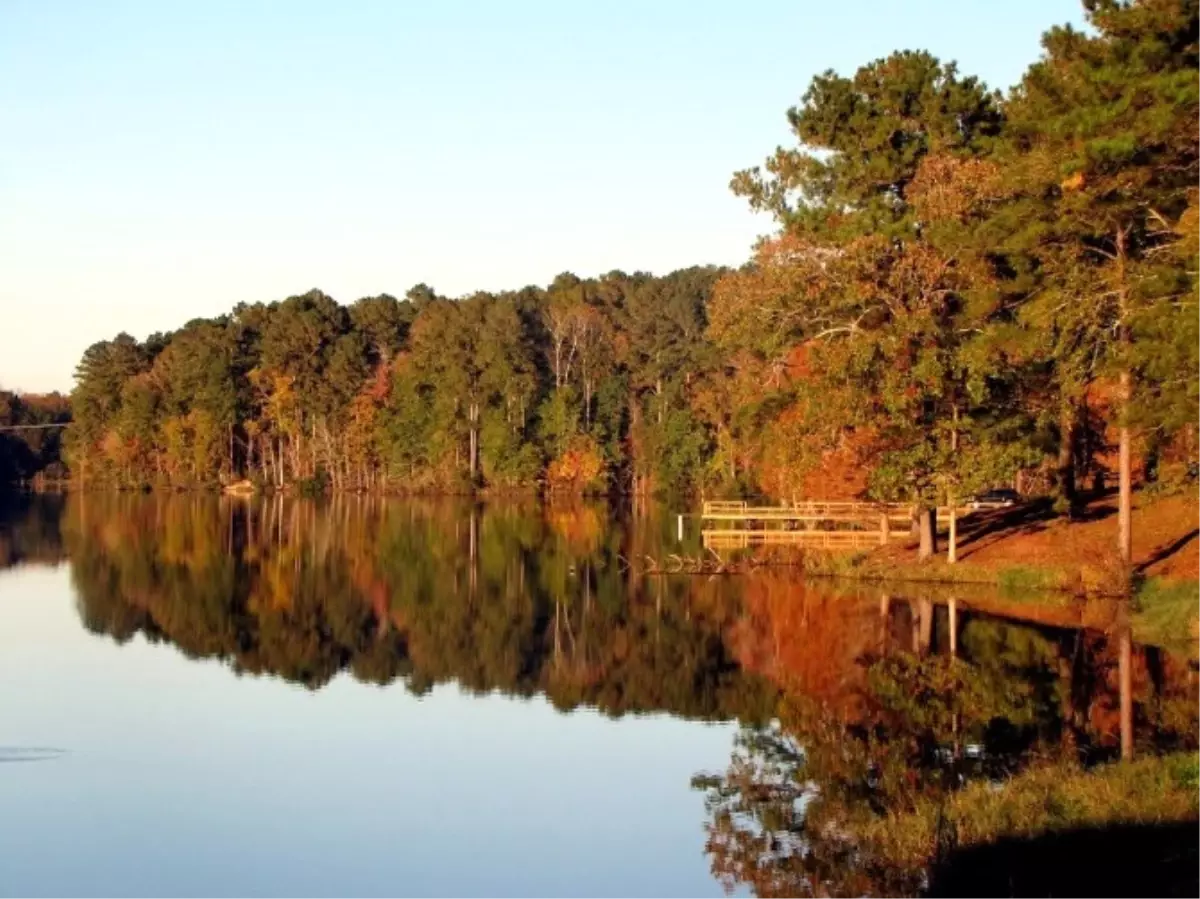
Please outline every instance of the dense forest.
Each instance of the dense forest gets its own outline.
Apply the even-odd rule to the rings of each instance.
[[[265,486],[341,490],[444,491],[528,489],[575,492],[685,490],[777,497],[855,495],[933,505],[1016,480],[1025,491],[1052,492],[1069,512],[1079,485],[1117,474],[1126,525],[1131,481],[1196,477],[1198,383],[1197,249],[1200,238],[1196,0],[1088,0],[1086,31],[1056,26],[1043,37],[1043,54],[1006,96],[923,52],[898,52],[847,75],[817,75],[788,117],[797,143],[733,178],[732,189],[777,224],[738,271],[699,267],[660,276],[615,272],[589,279],[563,273],[548,286],[448,299],[425,285],[342,305],[318,290],[270,304],[253,304],[140,341],[123,334],[88,348],[77,369],[67,450],[73,478],[85,484],[190,486],[249,478]]]
[[[177,332],[138,342],[125,335],[89,348],[78,369],[69,457],[76,477],[122,485],[160,484],[189,485],[245,476],[279,488],[290,483],[329,488],[458,491],[484,485],[500,489],[534,487],[543,481],[552,489],[600,491],[652,478],[660,484],[682,485],[702,474],[709,438],[693,404],[702,376],[712,372],[703,311],[719,271],[697,267],[660,278],[616,273],[587,282],[565,273],[547,288],[450,300],[419,284],[402,301],[387,295],[362,299],[346,308],[318,290],[269,305],[240,306],[224,318],[193,322]]]
[[[67,398],[57,393],[43,395],[21,394],[12,391],[0,390],[0,491],[7,485],[34,482],[39,479],[62,480],[67,474],[62,459],[62,426],[70,420],[70,405]]]

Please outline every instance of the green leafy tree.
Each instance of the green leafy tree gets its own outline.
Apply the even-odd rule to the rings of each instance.
[[[1178,407],[1196,395],[1194,364],[1168,375],[1152,361],[1160,355],[1189,364],[1196,356],[1168,335],[1193,333],[1195,314],[1194,246],[1183,248],[1198,177],[1197,4],[1191,0],[1096,1],[1087,5],[1090,33],[1064,26],[1052,29],[1043,37],[1044,57],[1030,68],[1008,105],[1009,131],[1004,179],[1011,185],[1011,201],[995,216],[1022,300],[1021,319],[1044,338],[1043,352],[1052,360],[1064,407],[1076,407],[1099,378],[1116,379],[1120,451],[1119,555],[1128,564],[1131,553],[1132,428],[1136,425],[1162,430],[1179,425]]]

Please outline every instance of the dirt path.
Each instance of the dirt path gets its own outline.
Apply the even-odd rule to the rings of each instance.
[[[1118,568],[1116,550],[1117,524],[1115,495],[1090,501],[1077,520],[1069,521],[1055,515],[1046,503],[982,515],[963,523],[956,574],[965,577],[973,570],[982,575],[1020,566],[1062,572],[1079,572],[1082,583],[1100,583]],[[1200,505],[1195,494],[1156,498],[1138,494],[1134,503],[1134,563],[1139,575],[1183,581],[1200,581]],[[898,566],[915,562],[914,548],[897,546],[877,553],[878,560]],[[943,559],[931,564],[934,568],[944,565],[944,542]]]

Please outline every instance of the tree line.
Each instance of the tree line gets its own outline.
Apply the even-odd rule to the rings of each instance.
[[[77,370],[69,448],[73,471],[82,481],[121,485],[194,485],[247,477],[277,488],[296,484],[341,490],[454,491],[537,487],[578,492],[689,486],[703,471],[707,435],[691,401],[694,383],[709,367],[704,308],[719,270],[695,267],[662,277],[617,272],[587,281],[565,273],[548,286],[451,300],[420,284],[400,299],[384,294],[343,306],[318,290],[271,304],[242,305],[218,319],[193,321],[178,331],[138,341],[124,334],[88,348]]]
[[[926,53],[902,52],[864,66],[848,79],[831,72],[817,77],[788,117],[799,146],[779,149],[763,166],[736,174],[731,187],[778,222],[778,232],[760,243],[753,263],[716,286],[709,332],[738,372],[776,386],[783,411],[771,420],[785,469],[804,465],[804,455],[846,445],[868,462],[866,490],[875,496],[945,504],[1023,471],[1044,472],[1064,511],[1072,509],[1079,474],[1115,467],[1120,485],[1121,557],[1130,559],[1130,489],[1136,455],[1146,476],[1170,464],[1194,479],[1197,442],[1197,319],[1198,177],[1197,4],[1191,0],[1096,1],[1087,3],[1089,31],[1057,26],[1043,36],[1044,53],[1005,98]],[[932,511],[923,528],[932,544]]]
[[[62,428],[70,419],[70,406],[68,398],[58,393],[39,395],[0,390],[0,490],[15,484],[31,484],[40,479],[63,480],[67,473],[62,458]]]
[[[1121,554],[1128,560],[1131,481],[1196,477],[1198,380],[1197,249],[1200,242],[1196,0],[1088,0],[1086,31],[1062,25],[1044,34],[1042,55],[1006,96],[924,52],[900,51],[845,75],[821,73],[787,115],[797,144],[734,176],[731,189],[777,223],[741,269],[691,268],[660,277],[616,272],[592,279],[563,274],[549,285],[451,300],[420,284],[400,299],[381,294],[343,307],[318,290],[269,305],[256,304],[140,342],[124,334],[90,347],[79,364],[68,447],[73,474],[86,483],[189,485],[248,477],[267,485],[362,490],[546,489],[554,492],[700,490],[785,497],[850,493],[932,507],[1019,478],[1024,489],[1053,491],[1063,512],[1073,510],[1083,481],[1115,472],[1121,490]],[[923,515],[930,552],[935,520]]]

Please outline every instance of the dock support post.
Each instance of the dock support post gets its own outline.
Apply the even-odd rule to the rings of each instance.
[[[887,545],[890,538],[890,523],[886,511],[881,514],[880,525],[880,545]]]
[[[683,542],[684,532],[683,514],[677,514],[677,539],[679,542]]]

